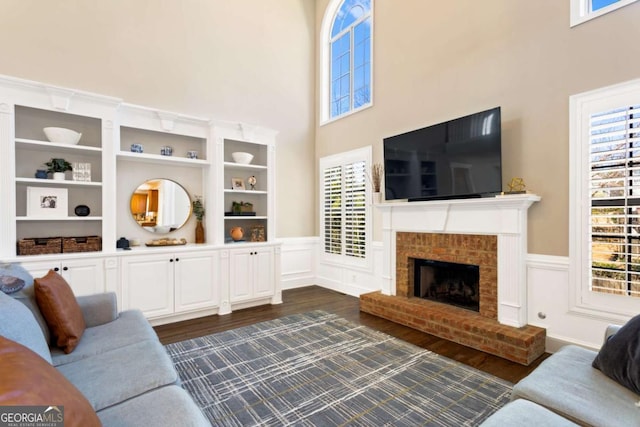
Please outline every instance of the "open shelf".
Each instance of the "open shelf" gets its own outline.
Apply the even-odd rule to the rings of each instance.
[[[162,164],[168,165],[168,164],[192,167],[209,167],[209,161],[201,159],[193,159],[185,157],[171,156],[167,156],[152,154],[138,153],[121,151],[117,153],[118,159],[125,161],[137,162],[141,163]]]

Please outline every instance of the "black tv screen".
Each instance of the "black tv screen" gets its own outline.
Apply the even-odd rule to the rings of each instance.
[[[502,191],[501,160],[501,113],[500,106],[492,109],[383,139],[384,152],[385,200],[407,199],[411,201],[439,199],[481,197],[492,196]]]

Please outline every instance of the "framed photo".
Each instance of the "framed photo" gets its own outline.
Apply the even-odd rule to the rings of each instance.
[[[264,226],[260,225],[255,226],[251,227],[251,231],[250,240],[252,242],[263,242],[266,240],[265,237],[265,230]]]
[[[33,217],[60,218],[68,216],[68,193],[66,188],[31,187],[27,187],[27,202],[26,213],[28,217]]]
[[[235,190],[245,190],[245,186],[244,181],[242,178],[232,178],[232,189]]]

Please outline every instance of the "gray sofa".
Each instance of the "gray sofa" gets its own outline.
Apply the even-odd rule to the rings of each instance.
[[[494,427],[510,425],[527,426],[569,426],[573,425],[618,427],[640,426],[640,396],[606,376],[599,370],[591,366],[598,353],[578,346],[567,345],[549,357],[529,375],[516,384],[513,389],[510,403],[495,413],[482,424],[485,427]],[[616,326],[612,326],[607,329],[605,340],[620,328]]]
[[[0,334],[34,351],[48,361],[82,393],[93,407],[104,426],[206,426],[210,425],[191,397],[179,384],[179,379],[171,360],[153,330],[140,311],[131,310],[117,313],[115,294],[109,293],[77,298],[87,327],[73,352],[66,354],[59,349],[48,347],[49,331],[36,305],[32,285],[11,296],[0,293]]]

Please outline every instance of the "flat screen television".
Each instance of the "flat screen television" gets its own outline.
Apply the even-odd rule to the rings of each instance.
[[[494,196],[502,191],[501,156],[501,107],[491,109],[387,138],[383,140],[384,152],[385,200],[407,199],[411,201],[481,197]]]

